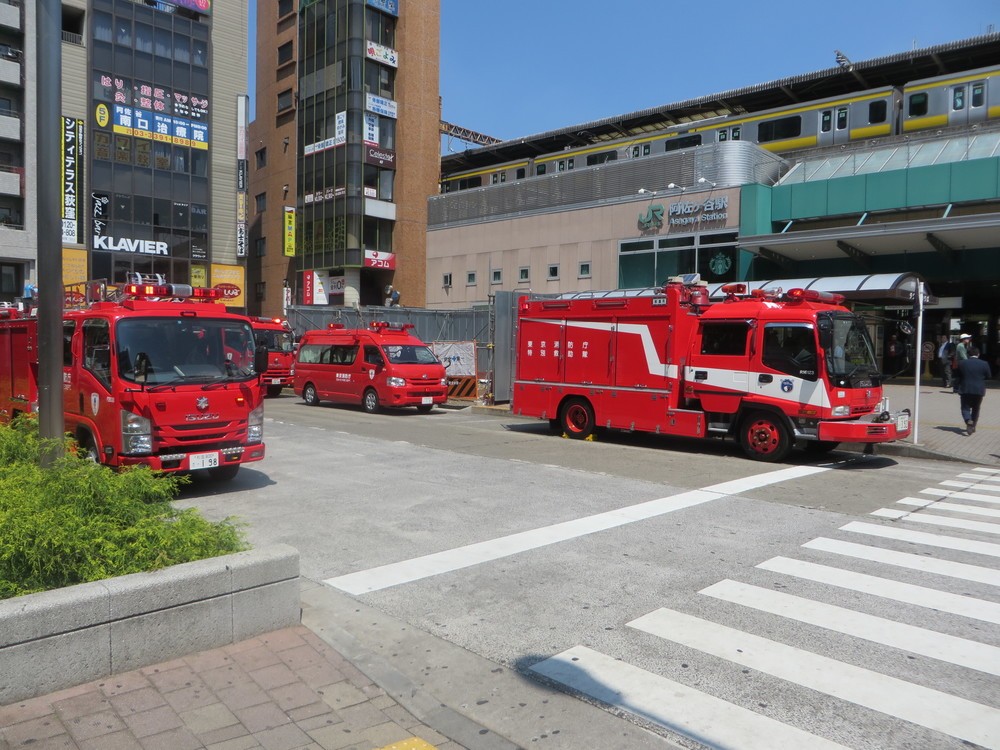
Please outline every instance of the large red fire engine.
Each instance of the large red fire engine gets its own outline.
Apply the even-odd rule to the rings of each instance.
[[[68,287],[63,322],[63,400],[66,431],[74,437],[82,450],[96,461],[115,467],[142,465],[158,470],[182,473],[205,468],[215,480],[233,479],[242,463],[263,460],[263,399],[259,373],[264,364],[262,351],[257,354],[248,318],[231,313],[217,301],[218,291],[181,285],[133,283],[115,289],[99,281]],[[32,413],[38,408],[38,318],[12,308],[0,309],[0,419],[8,420],[20,413]]]
[[[257,346],[265,346],[268,352],[266,369],[262,376],[268,397],[279,396],[284,387],[291,387],[292,383],[291,371],[294,358],[294,338],[292,329],[288,322],[280,318],[252,317],[251,322]]]
[[[889,413],[872,342],[862,319],[841,305],[843,296],[802,289],[746,292],[745,284],[727,285],[725,301],[710,303],[706,286],[695,277],[681,277],[647,293],[580,293],[552,299],[522,300],[519,307],[516,373],[512,403],[512,413],[543,418],[572,438],[587,438],[599,427],[693,437],[736,436],[749,457],[764,461],[782,461],[797,442],[809,451],[828,451],[843,442],[874,443],[901,439],[910,433],[910,411]]]

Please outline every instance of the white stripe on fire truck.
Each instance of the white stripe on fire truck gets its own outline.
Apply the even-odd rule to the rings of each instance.
[[[363,594],[449,572],[647,519],[759,488],[828,471],[830,467],[801,466],[791,467],[718,484],[606,512],[435,553],[420,557],[328,579],[326,584],[352,594]]]

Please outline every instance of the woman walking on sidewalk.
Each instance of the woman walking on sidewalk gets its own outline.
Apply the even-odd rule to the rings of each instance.
[[[986,392],[986,381],[992,376],[989,364],[980,359],[978,347],[970,346],[968,350],[968,358],[958,361],[958,372],[959,378],[958,389],[962,417],[965,422],[967,430],[967,435],[972,435],[975,431],[979,416],[981,404]]]

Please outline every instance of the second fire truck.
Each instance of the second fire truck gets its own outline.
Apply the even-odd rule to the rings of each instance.
[[[695,278],[673,278],[664,287],[645,293],[583,293],[552,299],[522,300],[519,307],[516,370],[512,404],[513,414],[539,417],[572,438],[588,438],[598,427],[692,437],[736,437],[749,458],[765,461],[783,461],[796,443],[811,451],[830,451],[842,443],[879,443],[905,438],[911,431],[909,410],[890,412],[881,387],[882,379],[865,321],[842,306],[843,296],[802,289],[747,294],[745,284],[727,285],[725,301],[711,303],[705,285]]]

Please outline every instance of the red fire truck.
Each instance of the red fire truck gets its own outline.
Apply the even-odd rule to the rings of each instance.
[[[179,472],[207,469],[211,477],[219,481],[233,479],[242,463],[263,460],[263,399],[259,373],[264,364],[262,349],[258,355],[248,318],[231,313],[218,301],[219,291],[180,285],[132,283],[114,289],[102,282],[88,282],[68,288],[63,319],[63,393],[65,428],[89,457],[113,467],[144,465],[156,470]],[[38,410],[38,320],[15,309],[0,309],[0,420]]]
[[[267,396],[274,397],[279,395],[284,387],[291,387],[292,383],[291,372],[294,355],[294,337],[290,324],[281,318],[251,317],[251,324],[257,346],[264,346],[267,350],[267,367],[263,374],[263,382],[266,387]]]
[[[831,450],[841,443],[876,443],[901,439],[910,433],[910,411],[889,413],[870,336],[862,319],[841,305],[843,296],[802,289],[747,292],[744,283],[724,286],[725,300],[712,304],[705,285],[695,276],[670,279],[662,288],[645,292],[580,293],[552,299],[521,300],[519,307],[516,372],[512,402],[512,413],[542,418],[571,438],[589,438],[597,427],[694,437],[735,436],[748,456],[761,461],[782,461],[796,443],[816,453]]]

